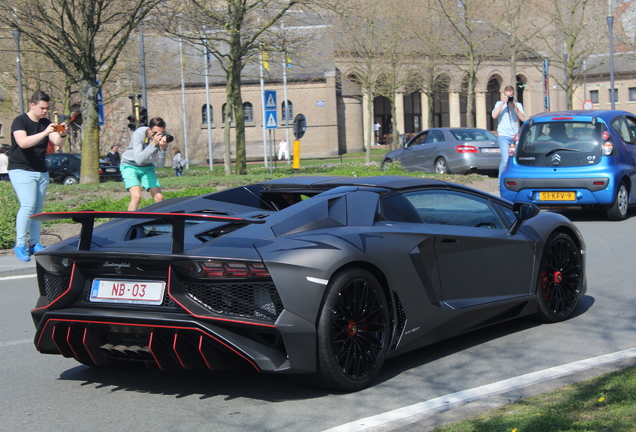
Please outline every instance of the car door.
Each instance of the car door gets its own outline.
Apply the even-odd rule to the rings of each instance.
[[[405,197],[415,208],[422,221],[421,229],[434,234],[433,248],[440,280],[442,302],[454,309],[458,309],[528,296],[534,290],[532,285],[536,242],[520,233],[511,236],[508,232],[508,223],[502,220],[490,201],[480,196],[453,190],[429,190],[406,193]]]
[[[439,154],[440,149],[445,143],[445,138],[442,130],[432,130],[428,135],[418,155],[417,165],[422,171],[435,172],[435,163],[436,155]]]
[[[628,127],[630,138],[629,142],[625,140],[625,145],[628,155],[627,163],[631,168],[629,173],[631,180],[631,184],[634,184],[636,181],[636,117],[629,116],[625,116]],[[636,188],[631,186],[630,191],[630,195],[629,202],[632,203],[636,202]]]
[[[46,156],[47,170],[49,174],[50,180],[54,182],[58,182],[61,181],[63,175],[66,167],[62,166],[62,156],[58,154],[48,154]]]
[[[419,152],[423,149],[422,145],[425,141],[430,131],[426,130],[426,131],[421,132],[409,141],[400,159],[400,161],[405,169],[409,171],[417,169],[417,161]]]

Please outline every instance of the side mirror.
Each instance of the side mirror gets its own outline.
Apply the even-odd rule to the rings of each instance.
[[[530,219],[534,217],[539,214],[540,208],[534,204],[528,203],[515,203],[513,206],[513,213],[515,214],[516,218],[509,231],[509,234],[512,235],[516,234],[523,221]]]

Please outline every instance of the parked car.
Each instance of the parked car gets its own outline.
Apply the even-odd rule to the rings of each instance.
[[[78,183],[80,178],[81,162],[81,154],[59,153],[51,153],[46,155],[46,163],[50,178],[52,182],[62,183],[66,185]],[[122,181],[122,178],[119,166],[110,164],[100,158],[99,167],[100,181]]]
[[[421,132],[406,143],[403,148],[389,152],[383,157],[382,168],[393,162],[399,161],[407,171],[428,171],[428,172],[461,174],[474,172],[497,176],[501,158],[497,137],[487,130],[467,128],[433,128]]]
[[[568,111],[543,113],[530,118],[522,125],[514,153],[500,179],[501,196],[513,202],[533,203],[546,208],[594,208],[606,210],[609,220],[623,220],[627,215],[628,207],[636,201],[636,116],[627,111]]]
[[[531,314],[550,323],[571,317],[586,289],[584,240],[574,224],[559,213],[541,212],[535,204],[513,204],[498,197],[442,181],[389,175],[373,177],[297,177],[272,180],[203,195],[170,199],[134,212],[108,212],[90,211],[48,213],[32,216],[38,220],[72,219],[82,224],[81,236],[61,241],[35,254],[40,297],[31,313],[37,330],[33,341],[41,353],[63,355],[90,366],[109,367],[151,366],[161,369],[220,369],[245,366],[261,372],[311,374],[321,383],[337,390],[356,391],[369,386],[380,371],[385,359],[471,330]],[[98,218],[115,218],[93,228]]]

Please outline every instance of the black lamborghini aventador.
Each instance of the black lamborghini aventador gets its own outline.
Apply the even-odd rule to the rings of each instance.
[[[50,213],[33,216],[41,220],[69,218],[82,224],[82,234],[49,247],[36,254],[40,296],[32,315],[36,325],[35,345],[40,352],[71,357],[85,365],[115,367],[139,364],[165,369],[186,368],[222,369],[246,365],[262,372],[310,374],[317,380],[334,389],[353,391],[367,387],[377,376],[385,359],[473,329],[531,314],[551,323],[569,318],[586,289],[584,240],[575,226],[561,214],[542,212],[532,204],[514,204],[472,189],[440,181],[391,176],[369,178],[297,177],[268,181],[199,196],[168,200],[134,212],[96,212]],[[93,227],[96,219],[110,218],[109,222]]]

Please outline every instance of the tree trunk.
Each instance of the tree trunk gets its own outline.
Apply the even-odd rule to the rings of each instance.
[[[235,129],[236,153],[236,166],[235,170],[237,175],[246,175],[247,173],[246,163],[245,130],[244,123],[245,125],[242,97],[240,90],[233,94],[232,107],[234,111],[236,128]],[[238,163],[240,159],[241,163]]]
[[[231,127],[232,117],[231,113],[233,112],[232,102],[229,100],[227,100],[225,109],[224,132],[224,171],[226,176],[232,175],[231,152]]]
[[[391,103],[391,112],[392,116],[391,120],[392,126],[392,138],[391,149],[394,150],[400,147],[398,144],[400,132],[397,128],[397,124],[395,120],[397,117],[397,111],[395,101],[396,103],[395,96]]]
[[[375,122],[373,116],[373,93],[371,90],[367,90],[367,107],[369,122],[367,129],[367,134],[365,158],[365,163],[371,163],[371,148],[375,143],[375,139],[374,126]]]
[[[98,86],[94,77],[80,79],[80,85],[82,98],[81,105],[81,110],[83,121],[82,147],[81,180],[81,184],[99,183],[99,130],[97,104]]]

